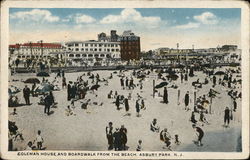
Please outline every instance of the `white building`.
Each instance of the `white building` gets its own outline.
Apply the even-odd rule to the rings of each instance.
[[[41,58],[50,58],[53,52],[54,53],[62,53],[64,49],[61,44],[55,43],[23,43],[25,44],[21,44],[9,45],[9,48],[10,56],[15,59],[15,58],[19,58],[20,60],[32,58],[38,59]],[[61,58],[63,57],[59,57],[57,58]]]
[[[65,43],[66,51],[66,56],[70,59],[92,59],[96,58],[103,59],[109,58],[116,59],[120,59],[120,43],[118,42],[100,41],[90,40],[88,41],[74,41]]]

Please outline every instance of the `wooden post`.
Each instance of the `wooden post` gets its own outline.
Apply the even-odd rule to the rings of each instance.
[[[211,115],[211,111],[212,101],[212,97],[211,95],[210,99],[209,112]]]
[[[178,91],[177,102],[177,104],[180,105],[180,88]]]
[[[153,80],[153,99],[155,96],[155,80]]]
[[[196,104],[196,91],[194,91],[194,107]]]

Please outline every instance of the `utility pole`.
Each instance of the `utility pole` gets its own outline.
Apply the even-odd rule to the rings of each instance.
[[[31,55],[33,55],[32,50],[32,42],[29,42],[30,47]]]

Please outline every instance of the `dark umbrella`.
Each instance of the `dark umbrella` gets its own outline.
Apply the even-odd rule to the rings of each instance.
[[[178,76],[179,75],[173,74],[171,74],[166,77],[169,78],[173,80],[177,80]]]
[[[45,77],[49,77],[49,74],[46,72],[40,72],[36,74],[38,75],[36,76]]]
[[[217,71],[214,75],[224,75],[226,73],[222,71]]]
[[[37,88],[36,91],[37,92],[42,93],[49,92],[53,90],[53,86],[48,84],[44,84],[44,85]]]
[[[154,87],[157,88],[155,89],[161,88],[169,84],[166,82],[162,82]]]
[[[40,83],[40,80],[36,78],[30,78],[26,80],[25,79],[24,83]]]
[[[101,86],[99,85],[93,85],[91,88],[91,90],[96,90]]]

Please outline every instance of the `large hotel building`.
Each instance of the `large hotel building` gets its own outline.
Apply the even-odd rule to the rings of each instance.
[[[118,60],[138,60],[140,57],[140,38],[130,31],[124,31],[122,35],[117,35],[116,30],[111,30],[110,35],[111,36],[107,36],[104,32],[98,34],[98,40],[78,41],[67,42],[63,45],[55,43],[28,43],[12,45],[9,45],[9,50],[10,54],[21,59],[34,58],[43,58],[56,57],[60,59],[83,60],[91,60],[96,59],[103,60],[107,59]]]
[[[110,36],[108,36],[104,33],[103,32],[99,34],[98,35],[98,40],[80,41],[67,42],[66,45],[65,43],[68,58],[77,59],[81,58],[84,59],[91,59],[95,58],[104,59],[108,58],[120,60],[138,60],[140,57],[140,37],[136,36],[130,31],[124,31],[122,35],[117,35],[115,30],[111,30]]]

